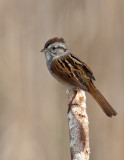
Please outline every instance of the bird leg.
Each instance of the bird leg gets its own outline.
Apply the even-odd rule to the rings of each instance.
[[[72,106],[75,105],[79,105],[77,103],[73,103],[73,101],[75,98],[77,94],[77,93],[76,89],[74,92],[73,90],[73,96],[70,103],[68,105],[69,107],[68,108],[67,115],[71,109]]]

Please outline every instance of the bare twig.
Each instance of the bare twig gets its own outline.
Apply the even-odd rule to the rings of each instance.
[[[69,91],[69,107],[68,116],[69,126],[70,140],[70,144],[71,160],[89,160],[89,155],[90,151],[89,146],[89,130],[88,126],[89,122],[88,121],[88,117],[86,111],[86,99],[85,92],[81,90],[78,90],[77,93],[73,92],[74,91]]]

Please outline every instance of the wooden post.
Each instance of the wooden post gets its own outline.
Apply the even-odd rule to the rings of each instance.
[[[76,94],[75,95],[74,91],[70,91],[68,92],[69,98],[69,105],[68,118],[69,126],[70,140],[70,144],[71,160],[89,160],[90,149],[89,146],[89,132],[88,123],[89,125],[88,117],[86,111],[86,99],[85,92],[82,90],[78,90]],[[73,102],[72,100],[73,98]]]

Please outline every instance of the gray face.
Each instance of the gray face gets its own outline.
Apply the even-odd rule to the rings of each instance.
[[[60,42],[55,42],[51,44],[50,45],[42,51],[46,52],[45,53],[47,60],[55,59],[60,57],[66,55],[68,52],[67,48],[65,44]]]

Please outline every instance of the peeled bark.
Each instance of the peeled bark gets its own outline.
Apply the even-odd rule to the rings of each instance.
[[[70,144],[71,160],[89,160],[90,149],[89,146],[89,132],[88,123],[89,125],[88,117],[86,111],[86,99],[85,92],[81,90],[78,90],[76,94],[73,91],[69,91],[69,105],[68,116],[69,126],[70,140]]]

